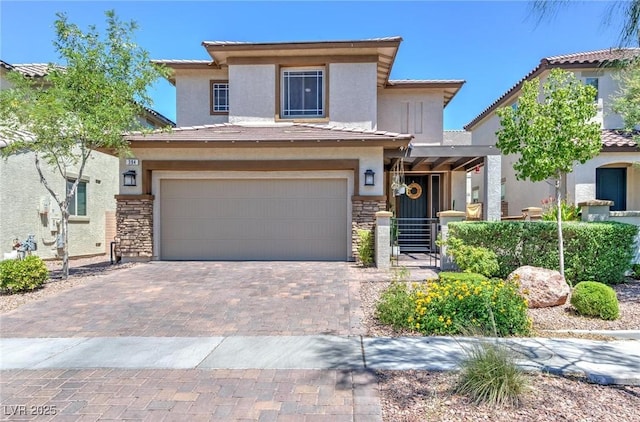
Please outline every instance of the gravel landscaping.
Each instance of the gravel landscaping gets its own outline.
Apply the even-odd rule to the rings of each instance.
[[[476,406],[463,396],[452,393],[458,374],[450,372],[446,373],[410,370],[412,371],[383,371],[378,374],[382,404],[383,420],[392,422],[443,421],[491,421],[495,422],[532,421],[574,421],[629,422],[638,420],[637,412],[640,405],[640,387],[594,385],[578,378],[564,378],[543,374],[532,374],[528,376],[529,388],[522,398],[522,403],[517,407],[508,407]]]
[[[42,288],[29,292],[11,295],[0,295],[0,313],[8,312],[24,304],[54,295],[60,292],[83,284],[94,279],[95,276],[107,272],[131,267],[137,264],[133,263],[119,264],[111,265],[108,256],[102,255],[94,257],[74,259],[70,260],[70,265],[69,278],[63,281],[61,272],[62,262],[58,260],[45,262],[50,272],[50,279],[44,284]]]
[[[612,321],[583,317],[576,314],[569,302],[562,306],[547,308],[529,309],[528,313],[533,321],[534,335],[547,337],[552,336],[565,337],[566,335],[555,333],[549,333],[548,330],[640,330],[640,281],[627,278],[627,282],[614,286],[620,305],[620,315],[619,319]],[[376,282],[368,281],[361,284],[361,297],[367,336],[419,336],[419,333],[398,331],[379,323],[375,317],[376,304],[381,294],[391,284],[387,282]],[[586,337],[583,335],[574,335],[578,337]]]
[[[475,406],[465,397],[452,392],[458,377],[456,372],[445,372],[413,371],[380,371],[378,375],[384,421],[394,422],[441,421],[575,421],[622,422],[638,420],[637,411],[640,406],[640,387],[595,385],[579,378],[566,378],[537,373],[529,374],[529,388],[518,407]],[[578,316],[573,312],[570,304],[551,308],[529,309],[536,336],[603,338],[599,336],[554,333],[544,330],[636,330],[640,329],[640,281],[628,279],[626,283],[614,286],[620,303],[620,318],[612,322]],[[375,307],[381,293],[389,286],[390,282],[374,282],[369,281],[361,283],[361,299],[367,336],[420,336],[414,332],[399,332],[381,324],[375,319]]]

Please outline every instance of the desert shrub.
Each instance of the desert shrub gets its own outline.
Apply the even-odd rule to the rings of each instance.
[[[461,362],[461,370],[456,387],[456,392],[468,396],[476,405],[484,403],[491,405],[517,405],[521,394],[527,388],[527,380],[516,364],[513,356],[509,350],[502,345],[483,342],[466,351],[467,357]]]
[[[414,311],[415,306],[415,302],[413,290],[408,287],[406,283],[402,282],[393,282],[382,294],[376,308],[376,316],[380,322],[391,326],[396,329],[408,329],[412,328],[410,321]]]
[[[462,281],[469,281],[473,282],[487,280],[487,277],[481,274],[466,272],[467,273],[455,272],[441,272],[437,275],[439,276],[439,280],[444,281],[453,281],[457,280]]]
[[[33,290],[42,286],[44,282],[48,279],[48,271],[43,261],[38,256],[28,256],[22,260],[7,260],[0,262],[0,291],[12,293],[16,293]]]
[[[581,207],[569,203],[565,200],[561,200],[560,207],[561,217],[562,221],[579,221],[581,217]],[[557,221],[557,212],[558,208],[554,198],[552,197],[547,200],[543,201],[543,208],[542,219],[545,221]]]
[[[634,251],[634,240],[639,228],[633,225],[615,222],[580,223],[569,222],[563,224],[565,255],[565,278],[572,285],[585,280],[598,280],[607,284],[615,284],[623,281],[625,272],[630,269]],[[449,224],[449,235],[459,239],[466,245],[488,248],[496,254],[498,263],[497,277],[505,278],[518,267],[525,265],[554,269],[559,267],[557,231],[557,223],[553,222],[462,222]]]
[[[590,281],[586,281],[577,284],[573,291],[571,298],[571,303],[580,315],[591,316],[597,317],[606,320],[616,320],[619,316],[619,303],[615,291],[610,287],[602,283]]]
[[[444,244],[446,244],[446,250],[448,255],[452,256],[456,264],[463,272],[476,273],[489,277],[494,275],[498,272],[499,268],[496,254],[487,248],[483,247],[467,245],[461,240],[451,235]]]
[[[518,292],[519,285],[515,282],[498,280],[448,280],[430,280],[415,289],[411,296],[414,300],[415,304],[413,315],[409,317],[409,321],[415,330],[427,335],[459,334],[469,327],[476,327],[482,331],[490,330],[500,336],[517,335],[526,335],[530,332],[531,322],[527,314],[527,301]]]
[[[374,237],[372,231],[368,230],[361,229],[357,231],[359,240],[358,247],[358,256],[360,261],[362,265],[367,266],[371,265],[374,261]]]

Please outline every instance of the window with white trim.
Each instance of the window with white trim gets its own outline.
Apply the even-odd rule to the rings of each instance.
[[[325,87],[324,69],[320,68],[316,68],[296,69],[288,68],[282,70],[281,79],[281,118],[316,118],[325,117],[324,95]]]
[[[229,113],[229,85],[228,81],[211,81],[211,114],[225,113]]]
[[[81,180],[78,184],[77,189],[73,196],[71,196],[69,202],[68,211],[71,216],[87,216],[87,182]],[[66,183],[67,193],[71,191],[73,185],[76,179],[67,179]]]

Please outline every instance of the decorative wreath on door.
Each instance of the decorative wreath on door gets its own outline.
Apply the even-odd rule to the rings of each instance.
[[[410,198],[415,200],[419,198],[422,194],[422,188],[418,183],[414,182],[410,184],[407,187],[406,195]]]

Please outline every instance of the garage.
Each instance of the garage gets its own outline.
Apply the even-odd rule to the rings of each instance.
[[[168,179],[160,181],[160,260],[326,260],[347,261],[350,239],[347,199],[347,178],[309,179]]]

